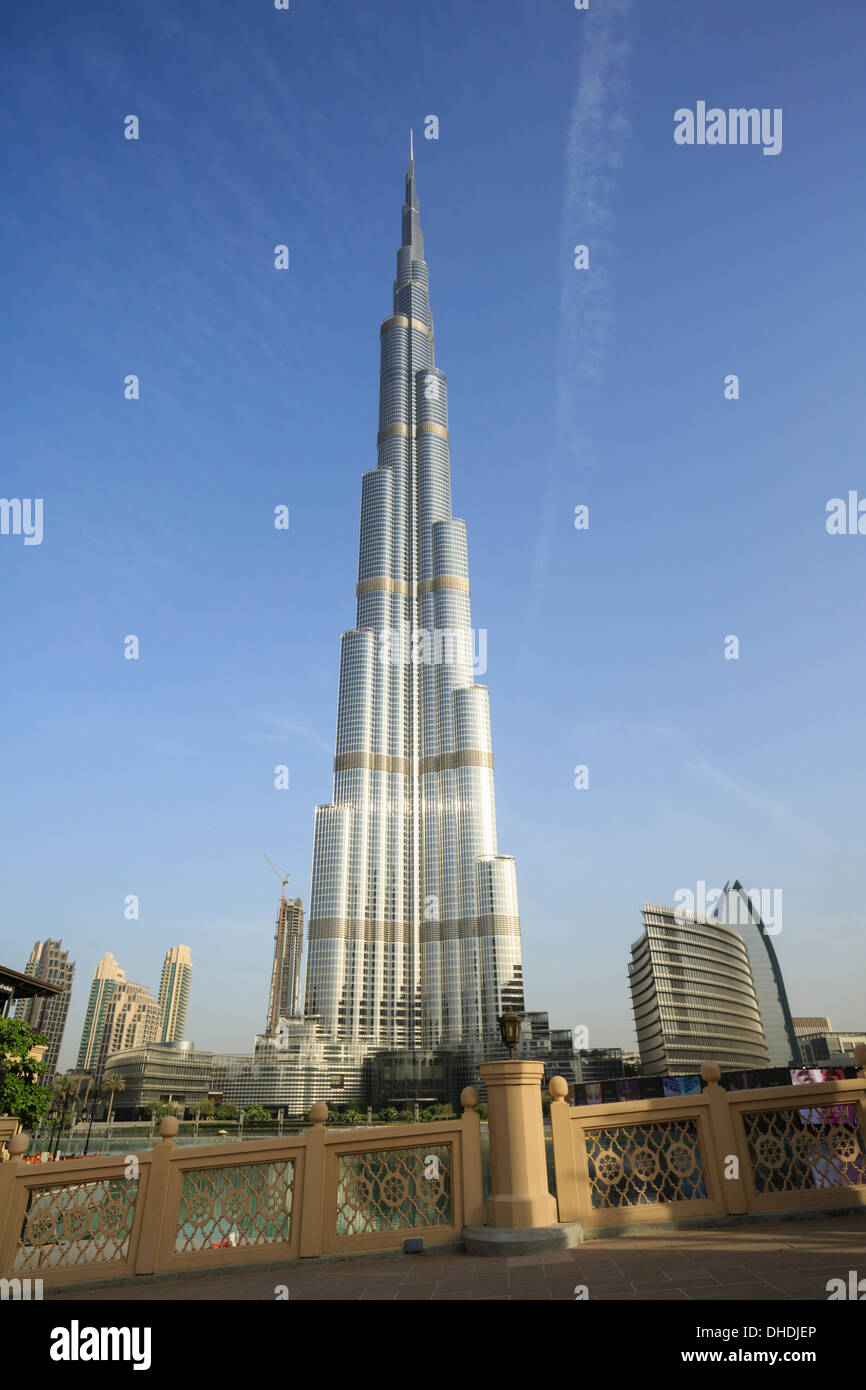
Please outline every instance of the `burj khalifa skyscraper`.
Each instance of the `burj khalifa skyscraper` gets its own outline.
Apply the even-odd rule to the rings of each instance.
[[[508,1008],[524,1011],[520,931],[514,858],[498,854],[488,689],[476,681],[465,522],[452,518],[446,375],[435,365],[434,336],[411,143],[391,315],[382,323],[377,467],[363,475],[362,486],[356,625],[342,635],[332,803],[316,810],[304,1009],[327,1035],[366,1050],[453,1048],[478,1057],[499,1039],[496,1017]]]

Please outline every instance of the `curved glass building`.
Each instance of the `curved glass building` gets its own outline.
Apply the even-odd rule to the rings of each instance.
[[[476,683],[465,522],[452,518],[446,375],[435,364],[434,334],[411,146],[392,312],[381,325],[378,466],[362,479],[356,626],[342,636],[332,804],[316,809],[304,1011],[329,1035],[375,1049],[461,1047],[499,1039],[496,1017],[508,1006],[523,1011],[523,989],[515,862],[498,853],[488,690]]]
[[[717,1062],[722,1070],[763,1069],[770,1065],[747,949],[741,935],[732,928],[698,914],[647,902],[643,907],[644,932],[632,947],[629,982],[642,1068],[644,1075],[688,1075],[699,1073],[703,1061]]]

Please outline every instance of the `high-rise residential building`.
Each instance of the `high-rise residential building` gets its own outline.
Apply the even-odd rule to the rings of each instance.
[[[713,919],[678,909],[647,903],[643,907],[644,932],[632,947],[629,978],[642,1071],[646,1075],[685,1075],[698,1073],[703,1062],[716,1062],[723,1071],[768,1068],[769,1060],[746,945],[736,930]]]
[[[281,1018],[299,1017],[300,1011],[301,958],[303,938],[303,908],[301,899],[287,900],[283,891],[276,925],[274,957],[270,988],[266,1032],[271,1033],[276,1031]]]
[[[36,941],[25,968],[25,974],[62,987],[62,993],[55,996],[43,997],[38,996],[19,1000],[15,1016],[48,1038],[48,1043],[39,1074],[40,1085],[49,1084],[56,1072],[68,1011],[76,962],[69,962],[67,951],[62,950],[62,940]]]
[[[184,945],[178,945],[167,952],[163,963],[158,1002],[158,1041],[165,1043],[180,1041],[184,1038],[192,965],[190,949]]]
[[[714,918],[735,928],[743,939],[747,949],[771,1067],[797,1067],[800,1063],[800,1051],[779,963],[773,944],[772,933],[764,923],[758,905],[759,897],[748,894],[739,881],[726,884],[713,913]],[[777,921],[774,930],[778,930],[782,924]]]
[[[83,1029],[76,1070],[83,1072],[92,1072],[98,1056],[107,1018],[113,998],[119,984],[127,978],[112,954],[108,951],[95,968]]]
[[[94,973],[77,1064],[78,1071],[91,1073],[99,1079],[111,1053],[126,1048],[140,1046],[155,1040],[157,1025],[157,1006],[152,994],[146,987],[129,981],[110,951],[99,962]]]
[[[378,467],[362,476],[356,626],[342,635],[332,803],[316,811],[304,1012],[319,1017],[325,1034],[363,1050],[446,1047],[473,1053],[500,1046],[496,1019],[507,1007],[523,1012],[523,984],[515,860],[498,852],[488,689],[476,683],[465,523],[452,517],[446,375],[435,365],[433,326],[411,146],[391,313],[381,325]]]
[[[112,1054],[127,1049],[141,1047],[157,1040],[158,1026],[158,1016],[157,1003],[152,993],[146,986],[128,981],[124,981],[119,984],[109,1007],[94,1070],[97,1076],[101,1076],[110,1065]]]

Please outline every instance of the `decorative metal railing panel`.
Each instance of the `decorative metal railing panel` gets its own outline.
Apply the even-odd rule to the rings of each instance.
[[[15,1270],[47,1268],[72,1268],[127,1260],[138,1191],[138,1180],[120,1177],[105,1177],[93,1181],[33,1188],[29,1192],[26,1211],[14,1263]]]
[[[690,1201],[708,1197],[699,1139],[697,1119],[679,1121],[658,1122],[584,1130],[584,1139],[588,1167],[591,1204],[596,1209],[632,1207]]]
[[[744,1112],[742,1117],[755,1191],[762,1194],[797,1192],[831,1188],[850,1188],[866,1184],[866,1152],[853,1105],[835,1105],[803,1109]]]
[[[253,1246],[290,1242],[296,1164],[291,1159],[233,1166],[190,1169],[184,1172],[175,1239],[175,1253],[191,1253],[222,1246]]]
[[[342,1153],[337,1156],[337,1200],[336,1235],[340,1237],[364,1235],[397,1230],[453,1225],[452,1145],[444,1144],[400,1149],[384,1149],[360,1153]]]

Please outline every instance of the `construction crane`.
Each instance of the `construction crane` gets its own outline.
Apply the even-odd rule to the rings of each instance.
[[[281,886],[282,890],[281,895],[281,900],[285,902],[285,885],[289,882],[291,875],[287,874],[283,877],[266,854],[265,852],[264,856],[270,866],[281,881]]]

